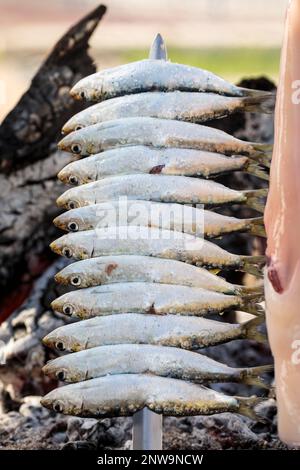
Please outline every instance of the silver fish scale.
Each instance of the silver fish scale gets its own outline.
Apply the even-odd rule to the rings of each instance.
[[[43,405],[58,412],[87,417],[126,416],[147,408],[158,413],[176,416],[236,412],[258,419],[253,409],[257,399],[230,397],[194,383],[229,381],[265,386],[261,376],[270,367],[235,369],[192,351],[201,348],[246,338],[264,342],[265,338],[258,330],[264,316],[258,316],[243,324],[231,324],[206,318],[207,314],[238,308],[259,313],[261,308],[256,305],[262,298],[261,290],[232,285],[204,268],[231,268],[258,273],[262,262],[261,257],[243,257],[226,252],[214,244],[199,238],[202,234],[197,216],[204,222],[204,233],[207,238],[242,230],[264,236],[261,219],[238,220],[192,206],[188,203],[222,204],[245,203],[256,209],[252,194],[227,188],[215,182],[190,178],[196,176],[208,178],[230,171],[246,171],[266,179],[254,157],[257,152],[264,152],[263,145],[244,142],[215,129],[179,121],[202,122],[213,117],[221,117],[246,108],[253,99],[261,113],[266,94],[237,87],[207,71],[166,61],[166,51],[162,38],[158,35],[149,59],[97,73],[80,81],[70,92],[76,98],[101,102],[90,107],[70,119],[62,129],[66,135],[59,146],[65,150],[92,156],[72,163],[60,172],[59,177],[64,183],[81,186],[69,190],[59,198],[58,205],[71,209],[55,219],[55,224],[62,229],[71,232],[52,243],[51,248],[59,254],[81,260],[69,265],[56,275],[56,282],[72,285],[78,289],[60,297],[53,302],[53,309],[69,316],[79,317],[81,321],[58,328],[43,339],[45,344],[58,350],[72,352],[49,362],[43,369],[47,375],[72,384],[54,390],[42,399]],[[130,211],[143,202],[143,210],[151,211],[155,204],[155,214],[147,215],[138,225],[132,215],[119,229],[119,240],[112,237],[116,226],[113,215],[120,217],[128,209],[126,201],[117,201],[120,196],[128,196]],[[183,229],[180,224],[179,208],[187,222]],[[173,210],[177,213],[169,227],[166,222]],[[193,245],[195,251],[188,254],[187,244]],[[183,237],[176,241],[176,234]]]

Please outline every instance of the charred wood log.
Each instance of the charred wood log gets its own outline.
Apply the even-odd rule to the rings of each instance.
[[[82,104],[74,102],[69,93],[70,88],[82,77],[95,72],[95,66],[88,52],[90,37],[107,9],[102,4],[68,31],[56,45],[33,79],[29,89],[5,119],[0,128],[0,291],[10,294],[7,303],[3,298],[0,307],[5,310],[0,315],[0,322],[12,312],[28,295],[34,278],[41,274],[52,259],[47,245],[56,236],[51,220],[56,214],[55,199],[64,190],[56,178],[57,172],[69,162],[70,155],[56,151],[56,144],[63,123],[82,108]],[[13,293],[18,285],[17,294]]]

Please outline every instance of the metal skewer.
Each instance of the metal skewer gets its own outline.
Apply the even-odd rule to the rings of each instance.
[[[133,419],[133,450],[162,450],[162,416],[149,410],[148,408],[144,408],[144,409],[134,414]],[[167,50],[162,36],[158,33],[155,38],[150,49],[149,55],[149,59],[156,60],[167,60]]]

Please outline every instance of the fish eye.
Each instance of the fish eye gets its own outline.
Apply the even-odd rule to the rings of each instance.
[[[82,125],[78,124],[77,126],[76,124],[75,131],[81,130],[83,127]]]
[[[61,351],[65,351],[66,348],[65,347],[64,343],[60,341],[56,343],[55,346],[57,350]]]
[[[78,207],[78,205],[76,201],[69,201],[68,204],[68,208],[70,209],[74,209]]]
[[[79,183],[78,179],[75,175],[71,175],[69,178],[69,183],[73,185],[78,185]]]
[[[57,371],[56,374],[56,378],[61,381],[64,381],[65,379],[65,372],[61,370],[62,371]]]
[[[68,316],[71,316],[74,311],[74,310],[73,306],[69,304],[65,304],[63,307],[63,313]]]
[[[80,154],[82,149],[81,150],[81,146],[77,143],[75,145],[74,143],[71,147],[72,152],[76,154]]]
[[[74,286],[79,286],[81,283],[81,278],[78,276],[73,276],[71,279],[71,284]]]
[[[73,221],[71,222],[69,222],[68,225],[68,229],[71,231],[75,232],[79,230],[79,227],[77,223]]]
[[[83,100],[85,98],[85,94],[84,91],[82,91],[80,92],[80,96]]]
[[[55,401],[53,404],[53,410],[59,413],[62,413],[63,411],[63,406],[62,402],[58,401]]]
[[[71,258],[72,256],[72,252],[70,248],[66,247],[64,247],[62,251],[62,255],[68,258]]]

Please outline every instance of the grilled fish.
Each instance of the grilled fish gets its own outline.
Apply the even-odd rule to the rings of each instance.
[[[253,96],[260,96],[266,93],[260,91],[245,89],[231,84],[223,79],[208,71],[198,68],[162,60],[145,60],[134,62],[98,72],[82,79],[71,89],[71,96],[77,99],[85,99],[91,101],[100,101],[114,97],[151,91],[162,91],[169,92],[177,90],[195,92],[211,92],[234,97]]]
[[[213,269],[232,269],[241,270],[261,277],[261,269],[265,262],[265,256],[245,256],[229,253],[213,243],[191,235],[144,227],[126,226],[124,227],[111,227],[107,229],[100,229],[74,233],[69,233],[52,242],[50,246],[53,251],[68,258],[83,259],[109,255],[140,255],[179,260],[199,266],[204,266]]]
[[[263,399],[253,398],[242,398],[227,396],[206,387],[170,378],[139,374],[124,374],[98,378],[61,387],[50,392],[41,401],[42,405],[57,412],[75,416],[100,418],[116,416],[126,416],[131,415],[145,407],[157,413],[174,416],[208,415],[225,412],[234,412],[243,414],[255,420],[261,420],[252,408]]]
[[[102,346],[63,356],[50,361],[43,367],[43,372],[52,378],[71,383],[78,382],[109,375],[128,374],[152,374],[200,383],[209,382],[239,382],[264,388],[268,388],[261,375],[272,370],[272,365],[249,368],[233,368],[221,363],[201,354],[172,347],[166,347],[151,345],[126,344],[109,346]]]
[[[188,148],[193,149],[220,153],[226,155],[244,155],[255,159],[260,163],[266,166],[270,166],[270,153],[272,146],[265,144],[242,141],[220,130],[202,125],[178,121],[145,117],[119,119],[93,125],[73,132],[62,139],[58,145],[61,150],[84,156],[95,154],[117,147],[143,145],[159,148],[164,147]]]
[[[69,164],[59,172],[58,177],[64,184],[78,185],[93,182],[110,176],[135,174],[142,173],[183,176],[199,176],[207,178],[214,177],[234,171],[245,171],[250,174],[254,175],[265,180],[269,178],[266,172],[262,170],[258,164],[248,158],[243,156],[227,157],[223,155],[214,153],[190,149],[170,148],[160,149],[143,146],[135,146],[131,147],[123,147],[106,151],[81,160],[77,160]]]
[[[104,228],[119,225],[130,225],[160,228],[167,230],[173,230],[186,233],[192,235],[209,238],[219,237],[227,233],[238,232],[248,232],[254,235],[264,237],[266,236],[262,218],[240,219],[233,217],[223,215],[210,211],[187,205],[159,203],[149,201],[129,200],[120,198],[120,200],[114,200],[104,203],[95,204],[74,209],[65,212],[54,219],[54,224],[62,230],[73,232]]]
[[[267,189],[254,190],[248,191],[239,191],[233,190],[213,181],[182,176],[174,176],[142,174],[134,175],[122,175],[108,178],[69,189],[57,199],[57,206],[70,209],[103,202],[125,197],[130,199],[172,203],[193,204],[204,204],[211,206],[241,203],[246,205],[260,212],[264,212],[264,200],[267,195]]]
[[[62,326],[48,334],[43,340],[44,344],[59,351],[68,351],[75,352],[106,345],[131,344],[148,344],[175,347],[191,350],[195,350],[229,342],[234,340],[249,339],[264,343],[267,341],[265,335],[258,330],[259,326],[264,322],[263,316],[259,316],[247,322],[240,324],[231,324],[199,317],[170,315],[161,316],[136,314],[123,314],[98,317]]]
[[[205,289],[226,294],[242,296],[253,292],[255,288],[230,284],[224,279],[211,273],[207,270],[174,260],[133,255],[129,256],[124,255],[122,256],[107,256],[96,258],[87,259],[73,263],[67,266],[55,275],[55,280],[61,284],[84,288],[107,284],[129,282],[151,282],[161,284],[171,284]]]
[[[224,117],[237,112],[257,112],[270,114],[274,112],[274,107],[275,95],[267,92],[256,96],[238,97],[230,97],[224,96],[214,93],[196,93],[175,91],[167,93],[163,92],[149,92],[118,97],[101,103],[96,104],[82,111],[71,118],[65,125],[62,130],[64,134],[95,124],[106,121],[129,117],[150,117],[177,120],[200,123],[213,119]]]
[[[137,282],[105,285],[82,289],[66,293],[54,300],[51,304],[53,310],[75,318],[87,319],[97,316],[125,313],[138,313],[163,315],[170,314],[204,316],[208,314],[216,314],[233,309],[246,311],[255,314],[262,313],[262,308],[256,303],[263,300],[262,292],[254,293],[243,297],[224,294],[203,289],[185,286]]]

